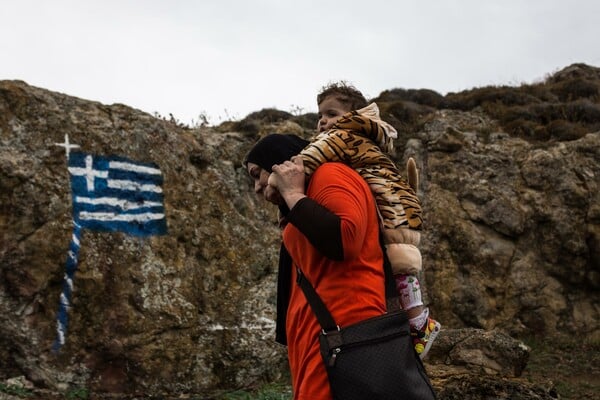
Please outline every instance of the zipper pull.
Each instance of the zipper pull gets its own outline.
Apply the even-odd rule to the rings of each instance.
[[[329,367],[334,367],[336,361],[337,355],[341,352],[341,348],[338,347],[332,350],[332,355],[328,363]]]

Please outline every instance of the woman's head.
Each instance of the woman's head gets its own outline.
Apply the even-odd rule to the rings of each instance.
[[[265,191],[267,187],[268,178],[272,170],[273,165],[280,164],[290,159],[297,154],[308,145],[308,141],[297,136],[284,134],[271,134],[259,140],[248,153],[245,158],[243,163],[254,182],[254,189],[257,194],[263,194],[270,201]]]

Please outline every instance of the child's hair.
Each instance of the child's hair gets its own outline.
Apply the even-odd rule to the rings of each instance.
[[[357,110],[365,107],[369,104],[362,93],[353,86],[343,81],[331,83],[323,87],[321,91],[317,96],[317,104],[319,104],[328,97],[332,96],[342,104],[348,107],[349,110]]]

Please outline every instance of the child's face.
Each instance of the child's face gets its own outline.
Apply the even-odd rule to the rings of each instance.
[[[322,132],[328,130],[339,120],[341,116],[352,110],[350,110],[333,96],[327,96],[318,106],[319,109],[318,114],[319,121],[318,119],[317,131]]]

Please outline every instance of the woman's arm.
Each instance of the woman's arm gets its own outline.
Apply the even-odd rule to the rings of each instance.
[[[269,179],[269,184],[276,185],[291,211],[287,216],[288,221],[295,225],[322,254],[334,260],[350,259],[358,256],[362,248],[366,227],[365,223],[367,211],[366,197],[372,196],[362,178],[357,173],[346,166],[338,163],[327,163],[317,170],[311,181],[311,198],[307,198],[304,192],[304,181],[302,160],[298,156],[292,161],[273,167],[273,173]]]
[[[288,221],[298,228],[315,248],[322,254],[328,258],[338,261],[342,261],[344,257],[341,229],[341,218],[312,199],[305,197],[295,204],[286,217]]]
[[[293,224],[304,234],[314,247],[325,256],[334,260],[343,260],[344,256],[341,233],[341,221],[339,217],[315,201],[307,197],[305,193],[305,181],[303,161],[301,157],[293,157],[290,161],[272,167],[273,172],[269,178],[269,186],[278,191],[290,210],[286,217],[287,221]]]

